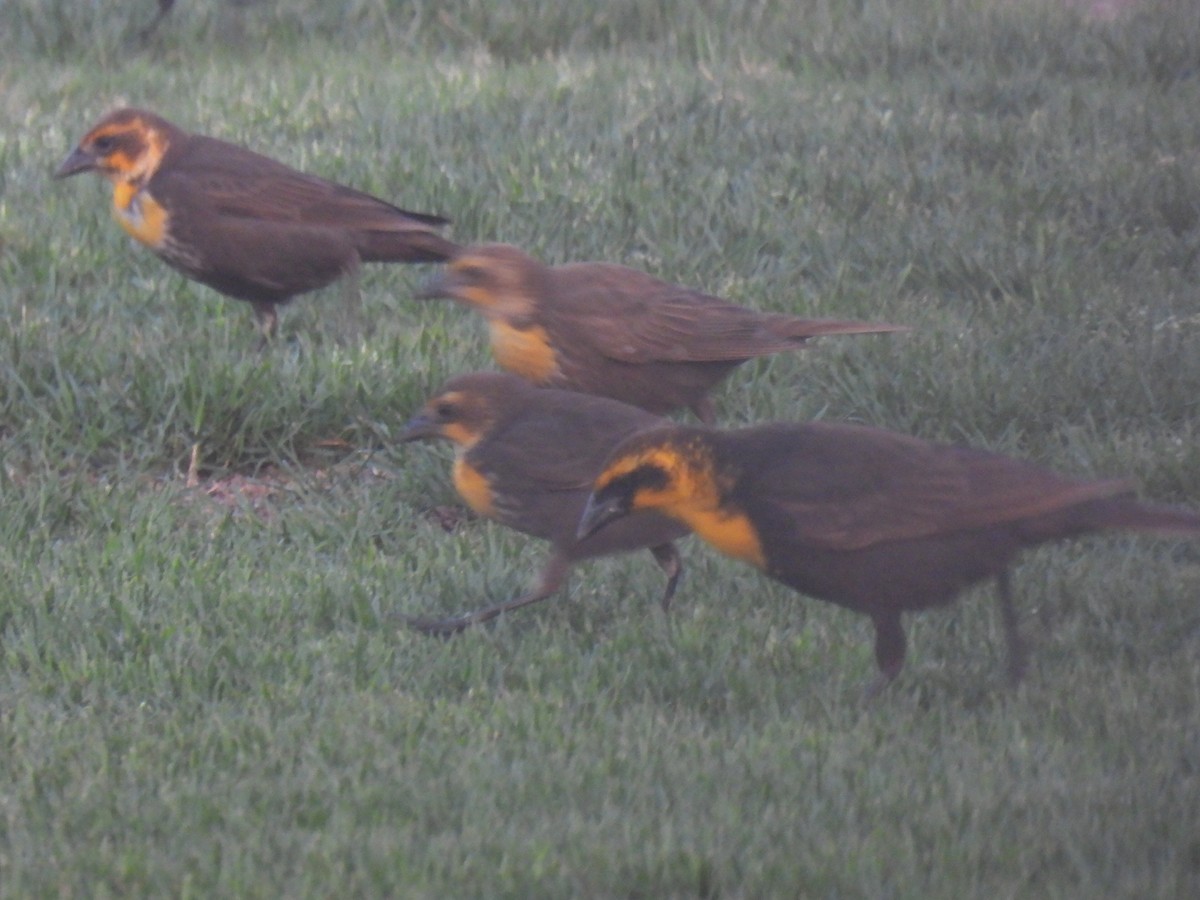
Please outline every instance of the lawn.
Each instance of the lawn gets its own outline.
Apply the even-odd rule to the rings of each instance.
[[[896,684],[869,704],[861,693],[874,672],[869,621],[794,593],[690,539],[683,547],[687,571],[669,620],[656,605],[662,578],[646,554],[580,565],[562,596],[446,642],[405,631],[396,615],[444,615],[512,597],[532,579],[545,548],[498,525],[434,513],[455,504],[447,447],[394,443],[406,418],[450,374],[491,366],[479,322],[456,307],[412,299],[431,267],[368,266],[361,275],[363,335],[347,341],[341,287],[306,295],[282,312],[281,340],[257,354],[250,307],[183,279],[112,223],[106,185],[49,176],[93,120],[127,102],[418,210],[446,214],[459,241],[511,241],[543,259],[617,261],[760,308],[911,324],[912,334],[836,339],[739,369],[716,394],[722,423],[815,419],[863,422],[1014,454],[1080,476],[1135,478],[1151,499],[1200,506],[1200,18],[1187,2],[1145,0],[1106,20],[1052,0],[794,0],[623,2],[182,2],[144,39],[156,4],[0,1],[0,865],[0,896],[361,897],[1192,897],[1200,895],[1200,545],[1116,535],[1042,549],[1023,558],[1013,580],[1033,662],[1022,687],[1005,686],[1002,629],[989,587],[950,609],[909,617],[911,657]]]

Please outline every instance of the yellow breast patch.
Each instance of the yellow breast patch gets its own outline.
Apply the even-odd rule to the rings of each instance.
[[[762,569],[766,569],[766,560],[756,530],[745,515],[710,509],[698,509],[694,508],[678,510],[678,515],[697,535],[723,553]]]
[[[518,329],[500,320],[491,320],[489,326],[492,352],[498,364],[505,370],[538,384],[546,384],[559,370],[556,355],[545,330],[538,325],[525,329]]]
[[[453,468],[453,482],[458,493],[471,509],[483,516],[494,518],[495,514],[492,492],[486,476],[470,465],[462,454],[457,454]]]
[[[114,186],[113,202],[114,216],[127,233],[140,242],[154,249],[160,249],[166,239],[167,230],[168,213],[147,191],[125,181],[119,181]]]

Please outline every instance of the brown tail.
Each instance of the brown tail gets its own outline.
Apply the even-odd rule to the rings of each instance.
[[[1131,530],[1168,535],[1194,536],[1200,534],[1200,514],[1185,508],[1139,502],[1130,497],[1117,497],[1095,502],[1093,510],[1089,510],[1097,529],[1114,529]]]
[[[460,251],[460,246],[432,231],[415,228],[411,230],[393,231],[371,231],[360,237],[359,256],[365,262],[396,262],[400,263],[441,262],[448,260]]]
[[[1131,492],[1085,499],[1022,519],[1016,526],[1023,541],[1031,544],[1074,537],[1102,531],[1125,530],[1172,536],[1195,537],[1200,535],[1200,514],[1188,509],[1139,502]]]
[[[785,340],[801,340],[822,335],[843,334],[865,334],[906,332],[911,331],[911,327],[879,323],[825,319],[807,319],[783,315],[771,317],[766,324],[767,330],[774,335]]]

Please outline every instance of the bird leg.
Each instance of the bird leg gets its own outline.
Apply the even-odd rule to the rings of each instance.
[[[903,666],[906,649],[906,641],[899,611],[887,611],[872,616],[876,631],[875,654],[879,672],[866,689],[864,699],[871,700],[893,681]]]
[[[256,327],[259,332],[260,336],[256,349],[260,351],[264,350],[276,333],[278,325],[278,316],[275,303],[263,301],[251,301],[254,312]]]
[[[505,613],[546,599],[560,588],[570,567],[568,560],[556,553],[549,560],[539,575],[537,582],[531,590],[516,598],[481,610],[441,619],[401,616],[408,627],[425,634],[443,637],[448,637],[461,632],[474,625],[489,621]]]
[[[667,543],[650,548],[657,563],[667,576],[667,583],[660,604],[664,614],[669,613],[671,603],[681,576],[683,572],[683,564],[677,549],[673,543]]]
[[[1020,683],[1026,671],[1028,659],[1027,648],[1019,630],[1017,614],[1012,598],[1009,573],[1006,569],[997,576],[997,589],[1008,654],[1008,677],[1011,685],[1015,686]]]
[[[363,331],[362,298],[360,284],[360,275],[361,267],[356,254],[351,263],[346,266],[341,287],[342,299],[338,321],[339,340],[345,347],[355,343],[361,338]]]

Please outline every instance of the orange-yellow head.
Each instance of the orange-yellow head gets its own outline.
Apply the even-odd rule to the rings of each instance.
[[[712,444],[717,433],[707,429],[672,426],[640,433],[625,440],[612,452],[595,481],[576,534],[581,541],[610,522],[641,510],[654,510],[679,520],[720,551],[764,569],[767,565],[756,528],[732,500],[731,492],[737,473],[721,466]]]
[[[150,112],[134,108],[122,108],[106,115],[90,129],[72,152],[55,171],[54,177],[62,178],[90,171],[105,177],[114,184],[143,184],[155,173],[173,138],[182,133],[167,121]]]
[[[539,297],[544,291],[545,266],[514,246],[503,244],[484,244],[464,248],[449,262],[444,271],[426,284],[417,295],[420,299],[448,298],[470,305],[489,318],[515,322],[529,317],[535,313]]]

